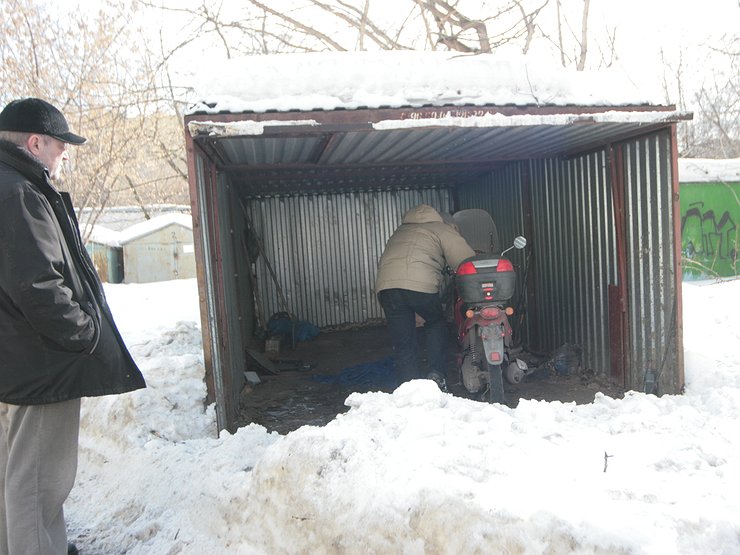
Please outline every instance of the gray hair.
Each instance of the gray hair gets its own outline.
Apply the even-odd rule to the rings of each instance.
[[[10,131],[0,130],[0,140],[5,140],[13,143],[19,146],[25,147],[25,145],[29,137],[35,133],[26,132]]]

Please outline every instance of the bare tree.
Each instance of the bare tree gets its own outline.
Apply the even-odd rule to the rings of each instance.
[[[720,47],[714,49],[714,53],[726,59],[727,70],[723,72],[715,72],[699,89],[696,94],[696,100],[698,107],[698,121],[695,127],[695,143],[693,147],[694,156],[717,158],[733,158],[740,157],[740,34],[725,38],[726,42]]]
[[[0,44],[0,75],[4,84],[0,97],[3,105],[13,98],[36,96],[49,100],[64,112],[74,129],[89,139],[85,146],[71,151],[72,159],[63,173],[61,186],[70,191],[78,208],[91,207],[97,214],[108,206],[124,203],[187,202],[187,190],[178,156],[171,151],[164,155],[169,163],[153,163],[152,153],[161,152],[160,145],[178,123],[175,113],[158,113],[168,104],[136,38],[130,31],[130,6],[124,2],[110,3],[93,18],[73,13],[62,19],[45,10],[42,4],[29,0],[8,0],[0,6],[0,31],[5,38]]]
[[[583,4],[578,14],[580,18],[578,26],[574,26],[571,22],[573,18],[568,16],[562,9],[562,0],[555,0],[556,8],[556,39],[552,39],[544,30],[543,35],[555,45],[559,53],[562,67],[574,66],[579,71],[586,69],[589,43],[589,22],[590,0],[580,0]],[[612,30],[609,34],[612,53],[614,50],[616,32]],[[568,46],[572,40],[573,46]]]
[[[181,46],[194,41],[209,40],[215,45],[220,40],[229,53],[238,52],[242,54],[277,52],[337,51],[373,49],[445,49],[474,53],[490,52],[497,47],[524,38],[530,42],[537,31],[535,21],[549,0],[502,0],[484,11],[474,3],[465,5],[477,12],[474,16],[459,7],[460,0],[399,0],[392,13],[382,9],[387,6],[375,0],[308,0],[279,8],[264,0],[248,0],[232,9],[228,15],[221,13],[217,19],[206,1],[198,9],[162,6],[155,0],[140,0],[145,7],[187,14],[191,23]]]
[[[720,68],[702,77],[702,73],[691,67],[690,51],[684,48],[670,56],[661,50],[662,80],[666,103],[675,105],[680,109],[694,112],[694,120],[681,125],[678,131],[679,155],[683,157],[728,158],[740,157],[740,35],[725,36],[719,45],[709,49],[715,60],[714,66]]]
[[[680,51],[672,58],[661,48],[660,55],[662,71],[660,76],[665,102],[676,105],[679,110],[688,110],[688,104],[686,96],[686,89],[687,75],[684,50]],[[695,139],[695,123],[687,123],[678,127],[678,147],[680,156],[691,156]]]
[[[617,51],[616,28],[599,29],[604,42],[592,39],[589,27],[590,0],[565,3],[560,0],[502,0],[479,3],[462,0],[399,0],[391,13],[380,0],[308,0],[282,4],[281,11],[265,0],[249,0],[239,3],[203,0],[193,8],[159,0],[106,0],[95,17],[65,12],[65,18],[56,17],[35,0],[6,0],[0,4],[0,75],[3,83],[0,102],[23,96],[40,96],[62,107],[75,129],[90,138],[89,145],[79,149],[63,179],[80,206],[100,210],[113,204],[188,203],[182,121],[182,91],[175,86],[169,72],[173,60],[191,50],[218,46],[226,57],[266,53],[369,49],[445,49],[469,53],[491,52],[505,44],[516,45],[526,54],[535,41],[552,44],[565,67],[611,66]],[[737,36],[727,40],[721,53],[733,64],[728,72],[705,83],[696,97],[699,108],[696,120],[681,137],[681,154],[738,156],[738,84],[740,49]],[[162,11],[181,22],[175,41],[161,33],[159,45],[142,43],[141,32],[130,25],[136,10]],[[684,108],[687,104],[683,61],[665,66],[666,98]]]
[[[455,6],[443,0],[416,0],[418,6],[431,15],[437,27],[438,42],[450,49],[463,52],[490,53],[492,49],[487,27],[484,21],[470,18],[461,13]],[[473,39],[467,36],[469,31],[473,31]]]
[[[579,43],[580,47],[577,60],[577,68],[579,71],[583,71],[585,67],[588,50],[588,19],[590,4],[590,0],[584,0],[584,4],[581,21],[581,31]]]

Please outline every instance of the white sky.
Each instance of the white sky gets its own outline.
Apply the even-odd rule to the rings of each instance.
[[[341,553],[498,553],[655,554],[740,553],[740,362],[736,347],[740,340],[735,308],[740,301],[740,280],[722,283],[694,282],[683,284],[686,395],[660,397],[631,392],[621,401],[598,394],[591,405],[523,400],[516,409],[453,397],[425,379],[407,383],[393,393],[352,394],[347,401],[351,409],[324,427],[305,426],[283,437],[254,424],[216,438],[213,406],[204,409],[203,357],[195,280],[105,286],[115,318],[150,387],[123,395],[83,400],[79,475],[65,508],[71,537],[86,555]]]
[[[716,76],[728,70],[726,63],[713,49],[721,44],[721,37],[729,33],[737,34],[740,10],[737,0],[708,0],[704,2],[683,0],[592,0],[589,20],[590,36],[589,59],[591,67],[598,67],[600,56],[599,47],[604,48],[606,27],[615,28],[619,60],[614,65],[623,70],[637,83],[660,88],[667,81],[670,102],[677,103],[678,97],[675,76],[680,69],[689,109],[695,109],[691,92],[703,82],[715,80]],[[225,49],[217,42],[200,42],[172,59],[173,67],[185,78],[179,83],[186,86],[192,84],[191,76],[199,73],[225,57]],[[150,10],[139,10],[139,24],[148,30],[151,45],[156,45],[160,28],[164,29],[164,37],[173,45],[179,43],[187,34],[189,28],[184,17],[172,12],[157,13]],[[51,9],[60,9],[59,18],[70,12],[70,3],[75,1],[82,11],[93,13],[101,6],[100,0],[72,0],[62,3],[50,3]],[[378,13],[399,13],[399,0],[370,0],[371,11]],[[572,25],[579,25],[578,13],[583,4],[581,0],[564,0],[561,4],[564,11],[570,14]],[[557,56],[546,40],[541,40],[531,48],[536,56],[549,58],[557,64]],[[306,7],[305,0],[279,0],[269,5],[289,13],[297,7]],[[463,13],[472,14],[483,6],[497,3],[475,0],[461,0],[459,5]],[[201,0],[154,0],[166,6],[181,7],[187,4],[199,7]],[[220,6],[223,12],[235,11],[241,5],[227,0],[207,4],[213,10]],[[544,26],[555,24],[554,2],[550,2],[540,24]],[[664,75],[663,59],[670,64]],[[554,35],[554,28],[547,30]]]
[[[733,33],[737,36],[740,20],[740,4],[735,0],[709,0],[703,3],[692,0],[621,0],[617,2],[591,2],[604,11],[604,15],[595,14],[594,23],[601,19],[618,22],[618,40],[621,63],[631,71],[659,72],[664,58],[669,64],[674,76],[679,67],[686,73],[684,86],[690,89],[700,81],[713,79],[713,74],[727,69],[726,64],[713,50],[723,43],[723,36]]]

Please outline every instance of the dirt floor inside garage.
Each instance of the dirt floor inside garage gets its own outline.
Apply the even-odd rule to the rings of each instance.
[[[246,383],[241,392],[238,426],[254,423],[264,426],[268,430],[285,434],[304,425],[324,425],[349,408],[343,402],[353,392],[381,391],[392,392],[397,385],[392,370],[391,348],[387,330],[383,325],[323,333],[309,340],[294,344],[289,340],[282,338],[277,352],[251,352],[247,357],[249,371],[256,373],[260,383]],[[623,389],[592,369],[577,368],[565,375],[554,370],[551,357],[523,352],[520,356],[536,371],[517,385],[504,383],[507,406],[516,407],[520,399],[572,402],[583,404],[592,402],[596,393],[601,392],[610,397],[621,398],[624,393]],[[455,367],[454,335],[450,334],[450,356],[447,379],[450,393],[467,398],[478,399],[463,388]],[[420,348],[424,345],[423,328],[419,328]]]

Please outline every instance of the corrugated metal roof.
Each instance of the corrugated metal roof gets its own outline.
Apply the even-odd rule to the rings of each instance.
[[[557,157],[567,158],[597,149],[613,142],[639,136],[673,122],[692,118],[690,114],[677,112],[673,106],[640,105],[616,108],[612,106],[596,107],[481,106],[366,110],[341,110],[310,112],[223,114],[192,114],[185,120],[195,139],[217,164],[218,170],[227,174],[234,184],[251,192],[286,192],[305,189],[400,188],[408,187],[452,185],[469,180],[472,175],[482,175],[506,161]]]

